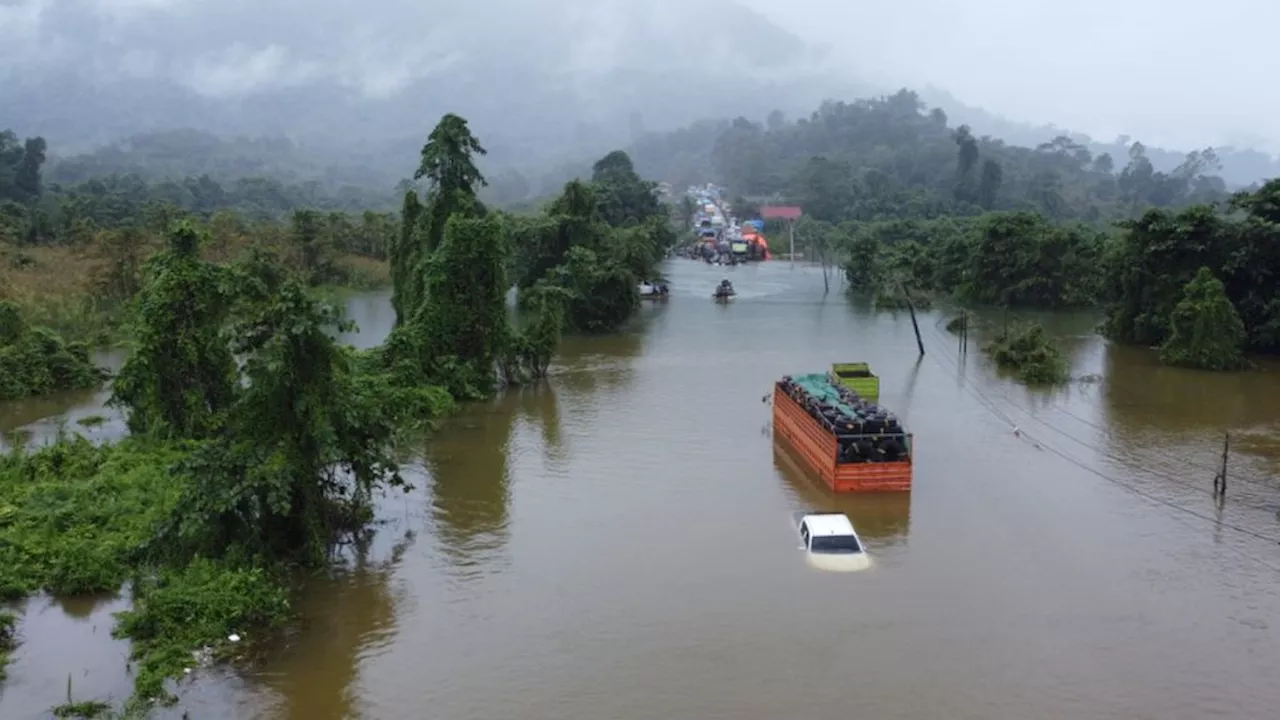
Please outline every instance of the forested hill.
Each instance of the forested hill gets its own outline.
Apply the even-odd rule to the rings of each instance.
[[[1045,142],[1028,148],[987,136],[976,123],[969,133],[979,158],[962,186],[957,186],[957,131],[965,117],[988,122],[993,117],[979,111],[965,111],[958,120],[937,109],[927,110],[916,95],[906,91],[878,99],[826,103],[808,116],[792,121],[776,110],[762,121],[707,119],[672,132],[640,133],[628,150],[642,174],[680,185],[713,179],[747,195],[800,195],[799,172],[815,154],[837,162],[824,170],[832,180],[844,172],[885,192],[913,188],[980,207],[1037,209],[1050,216],[1084,218],[1125,215],[1126,209],[1148,205],[1167,206],[1214,198],[1241,183],[1229,181],[1226,166],[1230,163],[1234,178],[1255,181],[1280,173],[1271,158],[1251,151],[1228,154],[1198,152],[1191,156],[1134,144],[1099,145],[1077,135],[1048,136],[1052,128],[1041,128]],[[290,185],[311,184],[331,195],[391,197],[394,186],[411,173],[412,141],[301,143],[281,137],[229,138],[187,128],[138,134],[83,153],[68,153],[52,146],[44,173],[46,181],[70,186],[94,177],[134,175],[151,182],[206,176],[226,185],[247,177],[268,178]],[[497,141],[482,163],[491,183],[484,193],[485,202],[506,206],[553,194],[569,179],[589,176],[592,153],[513,165],[491,159],[521,154]],[[952,205],[932,203],[920,210],[928,214],[956,211]],[[1007,123],[1023,137],[1037,136],[1026,127]]]
[[[1190,152],[1170,171],[1157,170],[1146,148],[1136,141],[1124,149],[1125,155],[1095,154],[1087,147],[1064,135],[1035,147],[1020,147],[986,136],[978,137],[966,126],[954,127],[941,109],[927,109],[914,92],[904,90],[887,97],[851,102],[826,102],[808,117],[790,121],[775,112],[762,124],[740,118],[728,124],[703,124],[677,132],[647,137],[632,148],[631,154],[642,173],[681,185],[711,179],[747,197],[778,197],[803,202],[814,218],[867,220],[977,213],[983,210],[1032,210],[1054,219],[1096,220],[1131,216],[1141,208],[1179,206],[1224,198],[1229,190],[1219,173],[1219,160],[1211,149]]]
[[[1124,156],[1134,138],[1125,135],[1106,141],[1100,141],[1082,133],[1054,125],[1040,126],[1014,121],[983,109],[967,105],[949,93],[932,88],[921,92],[921,97],[934,106],[944,108],[953,124],[969,124],[976,134],[997,137],[1008,143],[1033,147],[1058,136],[1066,136],[1085,146],[1095,155],[1106,153],[1118,158]],[[1261,180],[1280,176],[1280,158],[1246,147],[1215,147],[1221,167],[1220,174],[1229,187],[1249,187]],[[1157,171],[1171,171],[1183,162],[1186,153],[1172,150],[1147,146],[1146,154]]]
[[[151,182],[205,176],[224,184],[250,177],[265,177],[287,183],[317,182],[333,190],[347,185],[389,194],[397,182],[412,173],[411,163],[404,160],[390,164],[358,147],[322,147],[303,145],[281,136],[252,138],[244,137],[223,138],[208,132],[190,129],[180,129],[132,135],[84,153],[66,154],[53,147],[45,178],[50,182],[72,184],[110,175],[134,175]]]

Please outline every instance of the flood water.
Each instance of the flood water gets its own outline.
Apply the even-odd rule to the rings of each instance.
[[[633,332],[603,338],[568,338],[549,384],[466,409],[422,447],[415,492],[383,501],[383,523],[370,546],[301,590],[299,623],[265,657],[235,672],[200,673],[182,687],[190,717],[620,720],[856,717],[913,720],[1268,718],[1280,704],[1280,487],[1273,475],[1280,425],[1280,378],[1274,365],[1249,374],[1217,375],[1160,368],[1147,350],[1110,347],[1089,333],[1096,317],[1049,317],[1083,380],[1049,393],[1030,391],[992,371],[974,336],[964,357],[941,312],[922,314],[923,361],[907,313],[870,313],[833,292],[824,299],[820,271],[779,262],[726,270],[674,260],[670,302],[645,308]],[[882,378],[881,402],[897,411],[916,436],[915,487],[909,495],[832,498],[771,435],[765,394],[782,374],[820,371],[838,361],[867,361]],[[117,600],[80,608],[80,618],[40,598],[29,602],[22,647],[0,692],[0,718],[35,717],[64,698],[67,674],[89,693],[127,695],[122,646],[103,637]],[[842,510],[854,520],[875,561],[868,572],[829,575],[807,567],[790,524],[793,511]],[[376,343],[394,318],[382,295],[351,300],[360,345]],[[1226,429],[1232,431],[1228,499],[1220,509],[1209,496]],[[740,293],[732,304],[715,305],[708,294],[728,274]]]

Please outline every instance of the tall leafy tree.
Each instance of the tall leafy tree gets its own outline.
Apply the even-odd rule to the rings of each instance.
[[[176,223],[170,232],[168,248],[149,260],[145,283],[136,301],[136,348],[116,378],[111,402],[128,410],[128,423],[133,432],[192,438],[207,437],[221,429],[225,414],[235,397],[236,363],[223,331],[233,304],[222,269],[199,259],[200,231],[193,225],[185,221]]]

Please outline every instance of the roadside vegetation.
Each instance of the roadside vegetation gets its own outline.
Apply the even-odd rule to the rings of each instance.
[[[97,445],[76,435],[0,457],[0,601],[36,593],[73,594],[129,590],[133,607],[120,615],[115,634],[131,640],[135,693],[122,712],[143,716],[154,703],[174,702],[172,681],[205,661],[227,658],[290,618],[289,575],[328,563],[337,542],[369,532],[376,496],[406,486],[394,453],[399,440],[441,419],[455,405],[546,376],[563,330],[605,332],[620,328],[636,309],[635,286],[651,274],[674,237],[666,210],[620,151],[601,159],[591,180],[571,183],[542,215],[518,217],[486,209],[475,194],[485,183],[473,160],[485,150],[458,115],[445,115],[423,146],[417,178],[426,190],[406,189],[399,221],[378,231],[393,288],[396,325],[384,345],[362,352],[337,343],[334,331],[350,326],[319,289],[338,271],[326,217],[295,210],[285,225],[269,225],[282,241],[221,244],[215,223],[189,217],[169,218],[155,249],[127,256],[131,272],[117,278],[120,330],[132,353],[113,380],[111,403],[125,412],[130,435],[114,444]],[[57,382],[84,385],[102,381],[80,346],[62,346],[51,331],[31,329],[14,303],[0,315],[6,338],[37,337],[51,349]],[[37,364],[20,363],[0,381],[40,392],[53,386],[28,379]],[[512,320],[504,298],[512,285],[520,288],[520,313]],[[12,648],[13,621],[7,620],[0,647]],[[149,237],[129,226],[111,237]]]

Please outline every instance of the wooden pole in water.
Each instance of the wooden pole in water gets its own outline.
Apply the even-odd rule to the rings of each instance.
[[[794,266],[795,255],[794,242],[794,221],[788,222],[789,240],[789,253],[791,265]]]
[[[1222,454],[1221,469],[1214,479],[1214,496],[1224,500],[1226,491],[1229,454],[1229,432],[1224,433],[1224,441]]]
[[[904,285],[900,281],[899,286],[908,307],[918,347],[920,357],[925,356],[925,349],[922,340],[914,308],[907,291]]]

